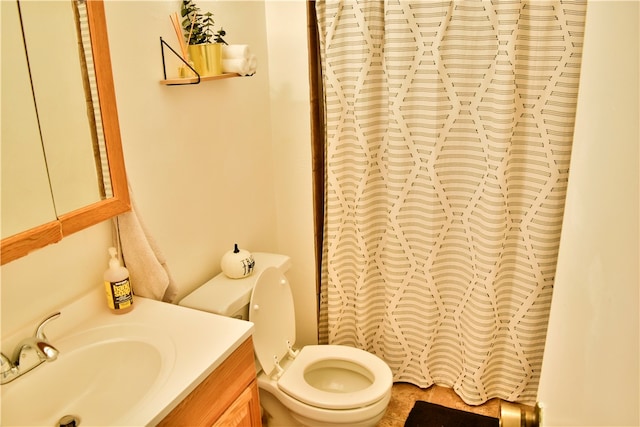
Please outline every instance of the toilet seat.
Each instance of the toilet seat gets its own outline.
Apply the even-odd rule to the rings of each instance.
[[[303,347],[299,354],[279,379],[278,386],[281,390],[293,397],[307,404],[329,409],[351,409],[370,405],[382,399],[389,392],[389,385],[392,381],[392,375],[387,365],[379,358],[363,350],[351,347],[339,345],[315,345]],[[355,375],[361,375],[367,379],[368,384],[358,390],[342,392],[338,391],[324,391],[314,386],[305,380],[305,374],[317,367],[323,367],[327,366],[339,368],[337,369],[354,371]]]
[[[292,347],[295,342],[295,315],[292,295],[289,283],[284,275],[277,268],[269,267],[260,273],[252,292],[248,319],[254,323],[253,341],[256,357],[266,375],[277,378],[277,388],[296,400],[317,408],[331,409],[349,409],[362,408],[388,398],[392,377],[389,367],[379,358],[363,350],[341,345],[315,345],[303,347],[297,354]],[[343,392],[323,390],[312,385],[304,377],[311,370],[328,366],[340,369],[345,369],[355,375],[361,375],[367,379],[367,384],[354,391]],[[279,363],[286,357],[294,359],[286,362],[287,370],[283,369]]]

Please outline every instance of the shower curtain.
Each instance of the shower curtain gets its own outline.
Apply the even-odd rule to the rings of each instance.
[[[324,205],[320,307],[320,342],[357,346],[378,355],[392,367],[395,381],[409,382],[424,388],[436,383],[451,387],[469,404],[479,404],[495,397],[532,404],[536,397],[552,293],[570,159],[578,87],[586,1],[553,1],[317,0],[316,9],[324,104]]]

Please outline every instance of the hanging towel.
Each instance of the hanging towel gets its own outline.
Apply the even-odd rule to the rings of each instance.
[[[118,216],[116,221],[118,230],[123,259],[126,267],[129,271],[133,291],[135,295],[168,302],[174,302],[177,292],[176,286],[169,272],[165,259],[154,240],[144,226],[137,214],[135,205],[132,198],[131,203],[132,210]]]

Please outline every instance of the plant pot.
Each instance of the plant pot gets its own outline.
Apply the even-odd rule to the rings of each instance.
[[[188,48],[189,57],[193,63],[195,69],[201,77],[222,75],[222,43],[209,43],[207,44],[189,45]]]

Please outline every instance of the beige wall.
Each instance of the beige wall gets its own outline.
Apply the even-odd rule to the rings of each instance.
[[[307,44],[306,1],[266,0],[267,35],[269,58],[269,91],[271,103],[271,121],[275,167],[275,180],[277,213],[278,247],[280,251],[293,257],[293,265],[288,275],[293,287],[298,344],[317,344],[317,299],[316,294],[311,161],[309,79]]]
[[[140,215],[163,251],[182,297],[220,271],[219,260],[236,242],[249,251],[270,251],[291,255],[294,265],[290,276],[298,307],[299,343],[315,342],[315,297],[310,154],[306,60],[306,36],[304,2],[268,2],[269,16],[276,21],[268,26],[264,1],[197,1],[202,9],[214,11],[216,25],[224,25],[229,43],[250,45],[259,60],[256,76],[201,83],[193,86],[167,87],[159,84],[162,74],[159,36],[178,48],[168,14],[179,10],[180,1],[119,1],[107,0],[106,10],[118,108],[127,172]],[[108,261],[107,249],[111,244],[110,221],[79,233],[1,268],[2,337],[24,327],[30,329],[41,319],[58,307],[100,285]],[[294,35],[277,32],[283,21]],[[2,351],[11,352],[11,342],[3,342]]]
[[[576,128],[559,259],[538,399],[544,404],[544,426],[640,426],[639,317],[639,165],[639,50],[640,7],[638,2],[604,1],[589,1],[588,7]]]

